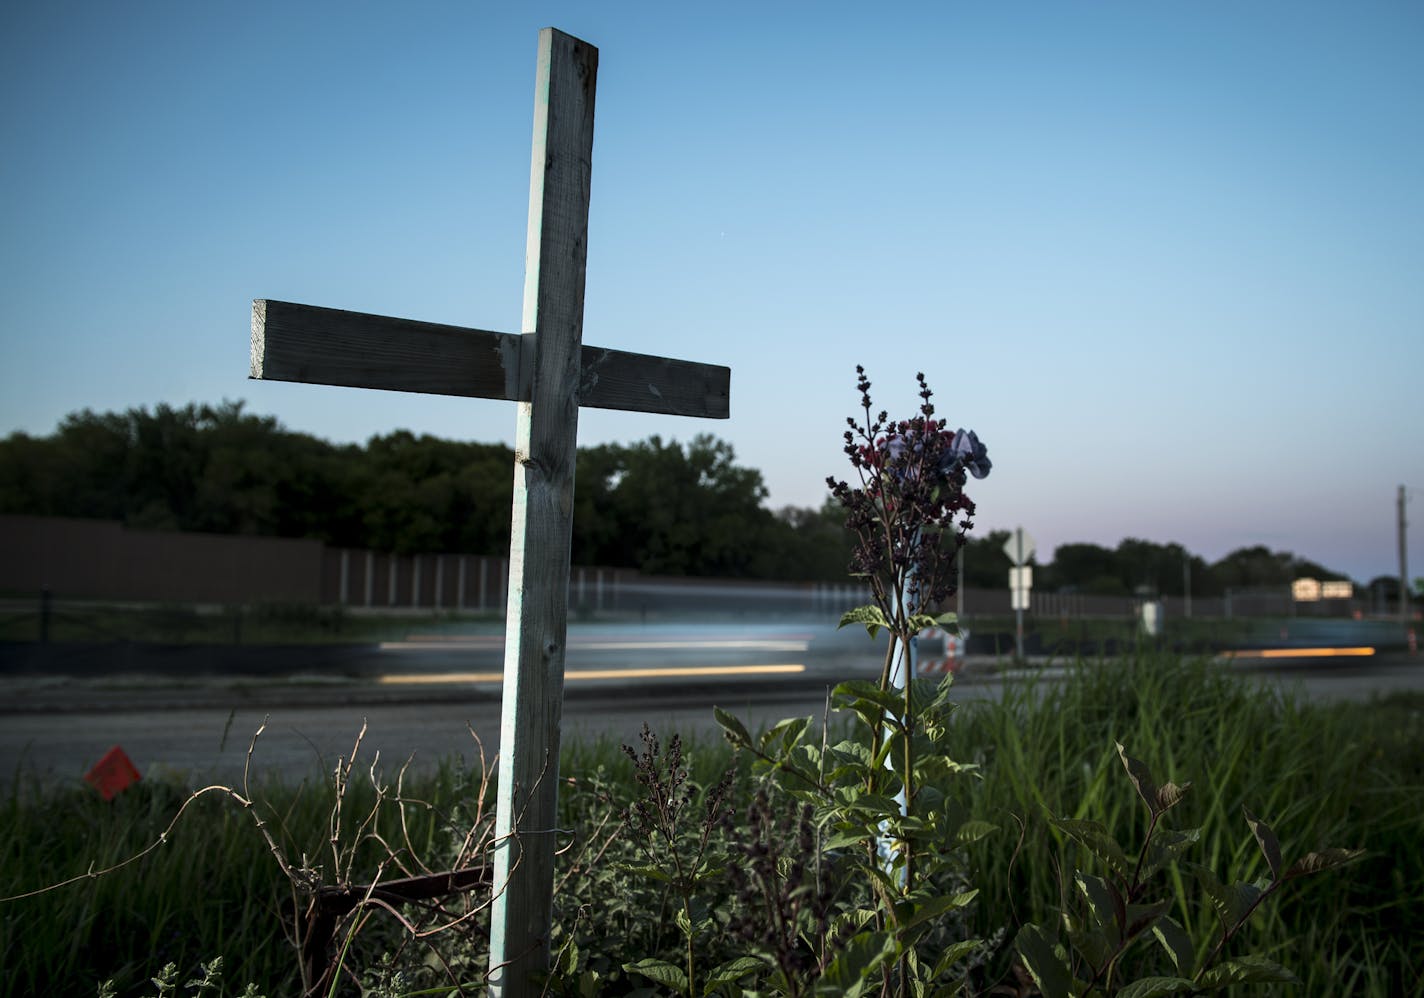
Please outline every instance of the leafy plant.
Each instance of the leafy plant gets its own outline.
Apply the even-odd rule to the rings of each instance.
[[[805,867],[780,871],[754,866],[772,921],[780,927],[763,944],[784,993],[799,994],[802,986],[793,970],[813,970],[824,986],[853,996],[876,986],[904,994],[939,986],[980,946],[975,940],[946,938],[955,913],[971,904],[976,894],[964,881],[961,847],[992,829],[970,821],[954,797],[957,780],[974,769],[953,761],[944,746],[950,711],[948,684],[912,677],[911,638],[931,623],[954,628],[955,615],[931,613],[953,590],[951,571],[975,507],[962,490],[969,474],[982,479],[991,469],[986,450],[972,431],[951,431],[936,415],[924,374],[917,375],[921,404],[914,418],[892,423],[885,411],[874,416],[868,377],[857,367],[862,418],[849,418],[844,447],[858,484],[827,480],[856,539],[851,569],[869,584],[874,603],[846,613],[840,625],[862,624],[873,639],[885,630],[889,639],[879,680],[842,683],[833,690],[830,708],[851,718],[851,735],[833,745],[808,743],[809,718],[785,720],[755,740],[736,718],[719,709],[716,716],[730,742],[754,757],[756,770],[808,810],[807,817],[819,831],[818,864],[829,858],[837,890],[816,893],[818,905],[797,905],[796,883]],[[786,928],[799,920],[816,924],[820,940],[808,939],[809,950],[821,954],[813,968],[791,960]],[[835,914],[822,912],[834,898]]]
[[[1247,810],[1244,816],[1269,869],[1268,878],[1222,884],[1208,865],[1190,865],[1219,921],[1219,934],[1206,955],[1171,912],[1174,906],[1171,893],[1153,880],[1179,862],[1200,837],[1200,830],[1170,830],[1161,821],[1186,795],[1191,784],[1156,784],[1148,767],[1116,743],[1117,753],[1132,784],[1148,811],[1148,828],[1135,857],[1122,847],[1102,823],[1086,819],[1050,818],[1050,825],[1099,861],[1101,874],[1079,868],[1071,871],[1072,888],[1060,909],[1066,946],[1046,927],[1030,922],[1021,928],[1015,942],[1020,958],[1045,998],[1087,998],[1094,995],[1146,998],[1165,995],[1210,993],[1238,984],[1297,982],[1293,974],[1274,961],[1252,953],[1226,959],[1227,948],[1259,906],[1293,880],[1342,865],[1363,855],[1363,850],[1331,848],[1309,853],[1291,864],[1284,863],[1279,841],[1270,827]],[[1126,955],[1139,941],[1159,942],[1174,973],[1142,976],[1124,983],[1122,969]]]
[[[201,976],[192,978],[183,983],[184,993],[193,998],[200,998],[205,995],[213,995],[219,998],[225,993],[222,983],[223,971],[223,960],[220,956],[200,964]],[[177,998],[180,974],[177,964],[169,962],[149,981],[155,988],[154,998]],[[101,982],[97,990],[97,998],[118,998],[112,979]],[[266,998],[258,990],[255,984],[249,983],[237,998]]]
[[[1361,850],[1323,849],[1287,865],[1273,830],[1248,811],[1245,818],[1270,875],[1251,881],[1218,882],[1219,851],[1197,866],[1184,860],[1202,834],[1168,828],[1165,818],[1187,798],[1189,784],[1161,784],[1118,743],[1117,755],[1148,813],[1146,833],[1135,852],[1117,841],[1125,826],[1086,817],[1097,809],[1119,818],[1100,790],[1104,777],[1069,734],[1127,722],[1156,733],[1189,717],[1195,737],[1205,715],[1247,731],[1228,708],[1251,704],[1238,688],[1175,661],[1154,673],[1143,660],[1077,671],[1071,711],[1036,690],[1004,696],[997,728],[976,744],[976,728],[952,720],[949,684],[914,677],[911,640],[929,622],[953,628],[953,616],[932,613],[952,591],[950,571],[975,507],[963,492],[967,476],[988,474],[987,452],[974,434],[936,420],[923,374],[918,415],[895,424],[872,414],[868,381],[859,370],[864,422],[851,419],[845,447],[860,484],[830,483],[858,539],[853,568],[868,581],[875,602],[842,618],[889,640],[879,681],[841,683],[827,701],[839,722],[791,717],[754,736],[738,718],[718,709],[715,718],[757,782],[741,827],[731,822],[733,772],[698,783],[677,735],[663,748],[645,726],[642,752],[626,747],[637,792],[620,809],[599,765],[591,777],[568,777],[573,807],[583,807],[556,907],[563,915],[550,991],[591,995],[648,982],[684,994],[938,994],[981,990],[971,978],[1004,936],[997,928],[973,939],[980,893],[971,886],[968,851],[988,844],[994,826],[972,814],[967,801],[982,761],[994,765],[997,784],[1050,810],[1047,796],[1081,794],[1077,810],[1049,820],[1059,837],[1098,861],[1092,870],[1070,859],[1057,889],[1064,940],[1041,921],[1024,924],[1015,939],[1022,987],[996,986],[989,992],[1056,996],[1198,994],[1241,984],[1292,980],[1290,973],[1266,956],[1232,953],[1247,922],[1289,883],[1357,859]],[[297,931],[304,989],[334,995],[343,980],[373,995],[451,994],[480,987],[482,903],[466,894],[488,836],[486,768],[474,799],[433,821],[434,805],[404,791],[405,769],[391,789],[370,764],[370,795],[358,804],[352,774],[360,736],[337,767],[320,862],[279,843],[283,815],[260,816],[252,792],[212,786],[190,797],[178,812],[211,790],[247,809],[292,889],[291,914],[306,908],[305,931]],[[1049,784],[1038,775],[1064,769],[1035,764],[1024,730],[1051,716],[1056,727],[1040,733],[1087,773]],[[638,919],[653,926],[598,955],[585,948],[594,901],[607,938]],[[213,960],[183,986],[201,995],[220,987],[221,963]],[[1182,905],[1182,870],[1201,886],[1208,923]],[[1299,781],[1304,762],[1272,771],[1271,801],[1290,800],[1286,776]],[[1418,773],[1406,764],[1386,784],[1391,800],[1401,800]],[[175,994],[180,973],[172,963],[151,980],[162,997]],[[446,860],[443,874],[426,863],[432,848]],[[1239,738],[1232,759],[1257,758]],[[1414,909],[1396,900],[1379,905],[1406,914]],[[1153,975],[1153,956],[1174,972]],[[1365,964],[1389,951],[1365,948]],[[455,895],[454,903],[411,904]],[[3,899],[18,902],[54,888]],[[1315,732],[1313,717],[1294,722]]]
[[[934,622],[953,627],[953,615],[931,616],[929,612],[954,591],[952,569],[976,508],[963,489],[968,473],[983,479],[991,469],[986,449],[972,430],[949,431],[943,419],[935,419],[931,392],[923,374],[917,375],[921,403],[916,417],[892,423],[885,411],[872,415],[871,384],[862,367],[857,367],[862,417],[848,417],[844,449],[859,482],[856,486],[830,476],[826,482],[846,513],[846,526],[856,537],[850,570],[869,584],[874,602],[846,613],[841,624],[862,623],[873,638],[882,627],[892,636],[878,686],[889,690],[896,656],[907,657],[910,638]]]
[[[1223,959],[1255,951],[1285,964],[1302,984],[1242,986],[1242,993],[1399,995],[1417,992],[1424,943],[1414,929],[1424,915],[1424,861],[1414,846],[1424,835],[1418,800],[1424,769],[1424,697],[1401,693],[1369,702],[1308,702],[1255,685],[1204,659],[1152,652],[1139,658],[1084,661],[1057,680],[1006,684],[992,701],[966,701],[953,711],[943,744],[950,757],[977,763],[984,777],[958,781],[970,818],[1012,827],[1008,814],[1049,811],[1069,819],[1096,818],[1134,859],[1151,815],[1125,785],[1114,739],[1174,771],[1190,769],[1194,785],[1158,825],[1202,830],[1185,855],[1152,877],[1147,900],[1173,898],[1172,910],[1202,959],[1221,936],[1220,919],[1186,860],[1251,877],[1268,869],[1253,834],[1239,835],[1243,800],[1285,838],[1307,844],[1348,842],[1371,851],[1340,877],[1303,877],[1260,906],[1224,951]],[[0,799],[0,895],[30,893],[38,877],[82,877],[65,889],[0,903],[0,957],[11,993],[93,998],[96,981],[114,977],[117,994],[147,998],[156,969],[174,961],[183,980],[200,977],[199,963],[222,952],[226,980],[257,982],[267,995],[300,994],[300,979],[276,919],[287,884],[246,812],[215,798],[194,802],[165,845],[143,861],[94,879],[84,871],[116,862],[162,834],[187,793],[169,779],[148,778],[110,803],[85,786],[14,784]],[[564,741],[559,827],[569,831],[556,882],[553,994],[600,995],[658,986],[622,971],[623,964],[654,956],[679,964],[681,933],[659,909],[665,888],[625,868],[646,862],[620,816],[641,788],[616,739],[570,738]],[[989,962],[949,976],[934,988],[977,995],[1012,987],[1013,933],[1026,920],[1062,937],[1060,883],[1080,897],[1062,850],[1083,851],[1044,822],[1030,834],[990,834],[967,847],[966,884],[981,889],[971,905],[947,913],[935,929],[945,941],[983,937]],[[783,894],[796,892],[790,862],[803,859],[802,889],[840,889],[846,855],[822,852],[828,833],[811,820],[812,849],[801,844],[804,804],[751,776],[752,757],[742,754],[729,805],[736,818],[720,835],[734,865],[751,874],[749,845],[763,835]],[[453,760],[415,768],[406,780],[406,796],[433,802],[436,810],[408,809],[412,838],[431,864],[447,862],[473,821],[476,772]],[[403,941],[394,918],[368,921],[346,958],[373,998],[452,986],[419,940]],[[324,851],[330,828],[331,784],[317,780],[253,787],[257,803],[292,854]],[[729,874],[700,888],[727,928],[700,940],[699,969],[773,950],[743,933],[763,928],[751,904],[743,905]],[[683,732],[683,766],[700,794],[717,783],[732,761],[731,746]],[[839,938],[819,931],[805,894],[797,945],[817,961],[798,977],[804,989],[827,988],[820,957],[838,952]],[[1135,944],[1118,963],[1123,988],[1135,974],[1176,975],[1155,937]],[[452,964],[483,945],[481,924],[428,938]],[[757,958],[761,970],[721,993],[777,992],[772,960]],[[823,736],[818,717],[801,738],[827,750],[848,736],[850,724],[835,721]],[[870,889],[853,882],[832,897],[828,923]],[[480,993],[483,955],[469,956],[466,993]],[[370,787],[354,779],[347,790],[352,811],[368,807]],[[757,789],[768,794],[767,818],[751,818]],[[688,835],[699,827],[701,803],[685,811]],[[1099,860],[1086,856],[1082,869],[1103,876]]]
[[[705,993],[697,986],[699,941],[721,927],[703,892],[704,885],[723,876],[727,857],[721,838],[713,834],[724,826],[733,773],[729,770],[719,783],[700,796],[687,777],[680,736],[674,734],[664,754],[656,736],[645,723],[641,731],[642,753],[624,745],[624,750],[634,766],[636,779],[643,791],[625,811],[624,822],[646,862],[626,868],[628,872],[653,880],[664,888],[663,907],[670,901],[676,906],[672,918],[683,940],[681,965],[651,956],[625,964],[623,969],[687,995]],[[756,962],[735,961],[711,970],[703,988],[732,983],[756,967]],[[689,817],[701,799],[701,814]]]

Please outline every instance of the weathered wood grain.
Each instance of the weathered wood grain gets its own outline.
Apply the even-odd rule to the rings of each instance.
[[[538,975],[547,972],[550,941],[568,588],[563,582],[569,574],[594,109],[598,49],[552,28],[540,32],[531,177],[523,329],[534,334],[529,399],[518,404],[515,477],[492,886],[489,993],[500,998],[539,994]]]
[[[520,337],[508,334],[279,301],[258,299],[253,304],[250,378],[483,398],[517,399],[520,393],[518,381]]]
[[[250,378],[529,402],[529,377],[520,377],[524,336],[273,300],[260,299],[253,302]],[[729,417],[730,368],[591,346],[582,346],[576,399],[579,406],[706,418]]]
[[[580,405],[587,407],[708,418],[724,419],[730,416],[730,368],[721,366],[584,345],[581,350],[579,385]]]
[[[522,334],[516,335],[261,299],[252,304],[251,378],[518,401],[518,416],[495,840],[491,850],[491,927],[488,993],[502,998],[537,994],[549,957],[555,828],[578,413],[581,406],[711,418],[729,417],[730,370],[724,367],[582,345],[597,48],[551,28],[540,32]]]

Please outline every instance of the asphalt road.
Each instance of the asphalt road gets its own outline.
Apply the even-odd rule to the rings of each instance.
[[[16,779],[76,780],[113,745],[121,745],[145,775],[169,774],[195,785],[240,782],[254,733],[263,730],[250,756],[253,778],[324,779],[366,726],[358,764],[368,766],[379,755],[381,769],[390,773],[409,757],[417,768],[459,756],[469,764],[492,760],[498,749],[500,723],[498,635],[424,635],[380,650],[351,675],[247,678],[150,676],[109,677],[103,680],[7,680],[0,683],[0,784]],[[658,731],[717,738],[712,706],[728,709],[754,727],[783,717],[823,713],[828,689],[843,678],[876,676],[879,656],[863,633],[826,636],[823,628],[739,625],[641,628],[624,633],[606,628],[570,629],[562,729],[565,743],[603,738],[633,745],[644,721]],[[1424,690],[1424,657],[1399,652],[1366,657],[1242,660],[1221,666],[1299,689],[1310,697],[1359,699],[1399,689]],[[970,659],[955,686],[959,701],[992,697],[1028,673],[992,661]],[[1033,670],[1049,679],[1062,674],[1052,663],[1037,663]]]

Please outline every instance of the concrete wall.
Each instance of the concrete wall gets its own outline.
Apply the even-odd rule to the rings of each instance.
[[[17,595],[32,594],[46,588],[62,598],[91,598],[159,602],[240,603],[263,601],[294,603],[320,602],[324,546],[317,541],[136,530],[111,521],[32,517],[0,515],[0,592]]]

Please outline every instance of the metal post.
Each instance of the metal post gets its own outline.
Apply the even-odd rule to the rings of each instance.
[[[1029,571],[1026,566],[1027,558],[1033,552],[1032,542],[1025,544],[1025,533],[1022,527],[1017,527],[1011,538],[1012,550],[1010,554],[1014,567],[1010,573],[1010,590],[1015,612],[1016,660],[1021,663],[1025,660],[1024,643],[1024,626],[1023,617],[1029,598],[1030,586],[1020,586],[1024,580],[1015,576]]]
[[[961,547],[958,552],[957,559],[957,568],[956,615],[960,626],[962,629],[964,618],[964,562],[966,547]]]
[[[1024,650],[1024,626],[1023,619],[1024,609],[1022,600],[1016,600],[1017,606],[1015,610],[1016,618],[1016,658],[1018,662],[1023,663],[1025,657]],[[1023,549],[1023,532],[1021,527],[1015,530],[1016,554],[1014,561],[1016,566],[1023,566],[1024,562]]]
[[[45,586],[40,593],[40,630],[39,639],[41,644],[48,644],[50,640],[50,625],[52,613],[52,592]]]
[[[1405,509],[1406,499],[1406,488],[1401,484],[1398,489],[1397,507],[1399,574],[1399,610],[1401,622],[1407,625],[1410,618],[1407,564],[1406,523]]]

